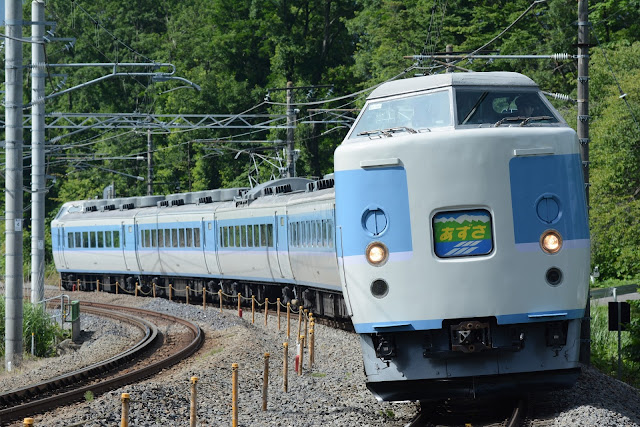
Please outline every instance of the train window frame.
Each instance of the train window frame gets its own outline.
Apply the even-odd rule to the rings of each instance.
[[[246,229],[246,225],[241,225],[240,228],[240,239],[241,247],[246,247],[247,243]]]
[[[151,247],[155,248],[158,247],[158,230],[154,228],[154,229],[151,230]]]
[[[173,249],[178,247],[178,232],[177,228],[171,228],[171,239]]]
[[[163,248],[165,247],[164,238],[164,229],[158,229],[157,232],[157,242],[158,248]]]
[[[193,247],[193,228],[187,228],[185,229],[186,237],[186,247]]]
[[[102,231],[97,231],[97,247],[100,248],[104,248],[104,232]]]
[[[253,226],[250,224],[251,225],[247,225],[247,245],[248,247],[252,247],[254,246],[253,235]]]
[[[185,247],[185,229],[183,228],[178,228],[178,239],[179,243],[178,247],[183,248]]]
[[[97,246],[97,242],[96,233],[95,231],[91,231],[90,233],[89,231],[90,244],[90,248],[96,248]]]
[[[334,229],[333,225],[333,221],[334,220],[330,219],[327,222],[327,226],[328,246],[331,248],[335,247],[334,246],[334,233],[333,229]]]
[[[274,247],[274,225],[272,224],[267,224],[267,245],[270,247]]]
[[[73,232],[68,232],[67,235],[67,244],[68,248],[74,248],[74,237]]]
[[[258,224],[254,224],[253,226],[254,246],[255,247],[260,247],[260,229]]]
[[[267,233],[266,229],[267,224],[260,224],[260,246],[263,247],[267,247]]]
[[[119,248],[120,246],[120,232],[119,230],[115,230],[114,232],[113,230],[113,247],[115,248]]]
[[[86,232],[81,232],[82,236],[82,247],[84,248],[88,248],[89,246],[89,241],[88,232],[84,231]]]
[[[172,247],[171,244],[171,230],[170,228],[166,228],[165,230],[164,228],[164,237],[165,247]]]
[[[234,227],[233,225],[234,231],[234,247],[240,247],[240,227],[239,225],[235,225]]]
[[[194,247],[201,247],[200,229],[201,228],[197,227],[193,229],[193,235]]]

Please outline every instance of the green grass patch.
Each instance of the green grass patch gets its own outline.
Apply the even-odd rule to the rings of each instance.
[[[321,378],[326,377],[326,375],[325,373],[315,372],[311,374],[313,378],[314,377],[317,378]]]
[[[89,391],[86,391],[84,394],[84,398],[86,402],[90,402],[93,401],[95,396],[94,396],[93,392]]]

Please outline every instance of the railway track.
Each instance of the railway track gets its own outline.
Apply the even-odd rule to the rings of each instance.
[[[203,332],[196,324],[170,315],[137,308],[89,302],[81,302],[82,312],[111,318],[134,325],[141,329],[145,335],[135,345],[123,352],[106,360],[43,382],[0,394],[0,425],[82,400],[87,392],[97,395],[150,376],[188,357],[200,348],[204,340]],[[167,328],[178,325],[185,330],[176,337],[162,334],[157,324],[165,324]]]
[[[452,399],[436,402],[422,402],[419,414],[405,427],[423,427],[468,425],[490,427],[516,427],[521,426],[525,419],[528,399],[522,398],[517,400],[511,399],[498,400],[494,399],[480,399],[476,400],[464,399]]]

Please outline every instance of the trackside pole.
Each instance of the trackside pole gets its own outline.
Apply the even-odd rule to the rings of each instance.
[[[284,350],[283,365],[283,390],[285,393],[288,392],[288,343],[284,341],[283,346]]]
[[[197,417],[197,392],[196,385],[199,377],[193,376],[191,379],[191,393],[190,416],[190,427],[196,427]]]
[[[238,427],[238,369],[239,365],[237,363],[233,363],[232,366],[232,427]]]
[[[130,397],[129,393],[122,393],[121,398],[122,405],[122,409],[121,422],[120,427],[128,427],[129,425],[129,409]]]
[[[263,378],[262,401],[262,410],[265,411],[267,410],[268,390],[269,365],[269,360],[270,354],[265,352],[264,357],[264,369]]]

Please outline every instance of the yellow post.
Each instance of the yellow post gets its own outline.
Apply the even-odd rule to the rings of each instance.
[[[265,298],[265,314],[264,325],[267,326],[268,320],[268,313],[269,305],[268,307],[269,301],[269,299],[267,298]]]
[[[135,297],[139,296],[138,295],[139,285],[137,281],[135,284]]]
[[[287,338],[291,337],[290,336],[290,320],[291,304],[289,301],[287,304]]]
[[[222,291],[223,290],[219,290],[218,292],[220,308],[220,312],[222,313],[223,308]]]
[[[281,310],[280,298],[277,298],[277,327],[279,332],[281,329],[281,322],[280,318]]]
[[[304,330],[303,334],[305,338],[305,342],[307,340],[308,322],[308,314],[309,310],[307,309],[305,309],[304,324]]]
[[[119,291],[119,283],[120,282],[116,281],[116,295],[118,295]]]
[[[172,301],[172,285],[170,282],[169,287],[169,300]]]
[[[309,345],[308,343],[309,349],[309,367],[308,365],[309,370],[311,370],[314,362],[314,334],[313,321],[312,324],[311,328],[309,332]]]
[[[100,292],[100,282],[98,278],[96,281],[96,292]]]
[[[238,427],[238,365],[237,363],[233,363],[232,366],[232,427]]]
[[[185,291],[186,297],[186,303],[188,306],[189,302],[189,298],[190,288],[189,286],[186,286],[186,293]]]
[[[80,290],[80,279],[77,279],[77,286],[75,290],[78,291]]]
[[[264,357],[264,369],[263,378],[262,401],[262,410],[265,411],[267,410],[268,388],[269,365],[269,360],[270,354],[265,352]]]
[[[284,349],[283,366],[283,388],[284,392],[288,392],[288,343],[284,341],[283,345]]]
[[[129,405],[130,397],[129,393],[122,393],[121,398],[122,404],[122,408],[121,423],[120,427],[128,427],[129,423]]]
[[[154,281],[152,284],[153,299],[154,298],[156,298],[156,285]]]
[[[302,369],[303,364],[304,348],[304,335],[300,335],[299,338],[300,342],[299,343],[299,352],[298,375],[302,375],[303,367]]]
[[[202,291],[203,297],[203,310],[207,309],[206,308],[206,288],[203,287]]]
[[[299,307],[298,310],[299,317],[298,315],[298,327],[297,336],[300,337],[301,335],[302,327],[302,323],[303,309],[300,305]]]
[[[196,427],[197,417],[197,395],[196,384],[198,380],[198,377],[192,375],[191,380],[191,393],[190,416],[190,427]]]
[[[26,427],[32,427],[34,424],[34,419],[32,418],[24,418],[23,422],[23,426]]]
[[[256,323],[255,322],[255,297],[256,296],[252,295],[252,324]]]
[[[241,293],[238,293],[238,301],[237,305],[238,315],[240,317],[242,317],[241,306]]]

